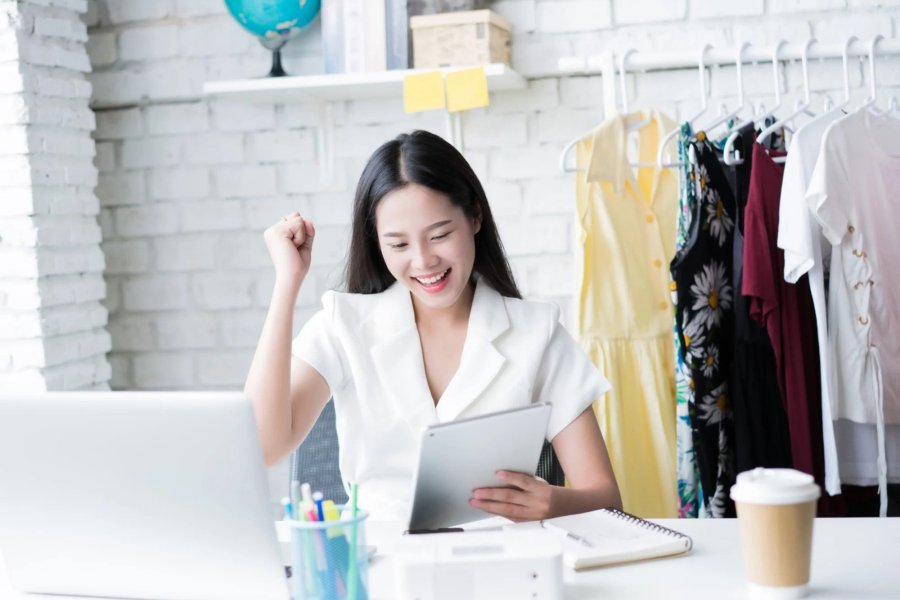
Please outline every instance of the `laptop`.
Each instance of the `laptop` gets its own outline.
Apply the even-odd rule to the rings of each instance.
[[[288,600],[289,594],[274,523],[275,518],[251,405],[242,394],[230,392],[58,392],[30,395],[0,394],[0,548],[11,587],[26,592],[162,600]]]
[[[422,431],[408,531],[412,533],[432,531],[490,517],[487,513],[470,506],[468,501],[474,489],[482,487],[509,487],[496,476],[498,469],[534,474],[536,469],[545,437],[551,408],[550,404],[536,403],[524,407],[431,425]]]

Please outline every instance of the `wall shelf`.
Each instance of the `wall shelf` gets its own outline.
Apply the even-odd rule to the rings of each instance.
[[[402,102],[404,79],[407,75],[432,71],[436,69],[407,69],[364,73],[349,73],[275,77],[205,82],[203,88],[203,94],[209,97],[260,104],[279,104],[309,101],[319,103],[322,108],[322,117],[317,130],[317,141],[323,180],[331,180],[334,172],[333,130],[334,126],[333,104],[340,101],[369,98],[383,98],[396,97],[398,102]],[[525,78],[503,63],[483,64],[489,91],[525,89],[527,83]],[[462,136],[461,113],[445,113],[446,132],[447,140],[462,151]],[[472,67],[451,67],[440,69],[444,73]]]
[[[365,73],[348,73],[279,77],[264,77],[249,79],[205,82],[203,89],[204,95],[257,103],[277,103],[298,102],[312,100],[333,101],[396,96],[399,100],[402,96],[403,80],[407,75],[430,71],[435,69],[407,69]],[[493,91],[523,89],[527,86],[525,78],[504,63],[484,64],[489,90]],[[443,73],[467,67],[442,68]]]

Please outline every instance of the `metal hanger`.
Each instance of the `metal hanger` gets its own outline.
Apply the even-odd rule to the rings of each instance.
[[[633,48],[630,48],[621,55],[619,63],[619,78],[620,90],[622,98],[622,116],[625,123],[626,135],[639,131],[653,122],[649,111],[645,111],[640,120],[635,121],[636,116],[629,113],[628,97],[626,75],[626,68],[628,57],[637,51]],[[654,167],[658,166],[655,161],[649,162],[629,162],[629,165],[634,168]]]
[[[745,42],[740,45],[737,51],[736,62],[736,72],[737,88],[739,100],[738,106],[732,111],[722,115],[710,123],[699,129],[705,132],[706,136],[710,138],[710,132],[723,124],[727,124],[743,111],[746,105],[744,93],[743,78],[743,58],[746,50],[751,44]]]
[[[620,58],[619,67],[619,79],[620,91],[622,98],[622,109],[621,114],[626,118],[630,116],[629,111],[626,75],[626,65],[628,57],[637,51],[633,48],[629,48]],[[651,118],[648,116],[641,120],[636,122],[626,122],[626,127],[629,133],[635,131],[639,130],[651,123]]]
[[[804,96],[798,105],[795,111],[765,128],[757,137],[757,142],[763,144],[766,138],[775,132],[779,130],[799,116],[805,114],[815,117],[815,113],[810,110],[811,103],[809,82],[808,59],[809,50],[812,45],[819,42],[813,38],[807,41],[801,54],[802,75],[804,92]],[[776,162],[784,162],[785,157],[775,157]]]
[[[621,55],[619,62],[619,79],[620,91],[622,99],[622,109],[621,114],[626,117],[628,116],[628,97],[625,73],[627,60],[630,55],[636,52],[635,48],[630,48]],[[569,142],[565,145],[561,153],[559,162],[560,170],[564,172],[576,172],[585,170],[567,164],[568,153],[573,149],[585,135],[580,135]],[[648,114],[646,118],[640,121],[636,122],[626,120],[626,126],[628,133],[637,131],[653,122]],[[656,166],[655,162],[651,163],[629,163],[633,167],[643,167]]]
[[[888,105],[883,111],[876,108],[876,84],[874,63],[876,47],[877,43],[883,39],[879,33],[872,41],[870,49],[870,98],[864,106],[868,106],[870,111],[877,116],[887,116],[898,111],[898,101],[896,96],[892,96],[889,101]]]
[[[830,93],[825,95],[823,105],[825,113],[844,108],[850,104],[850,88],[849,65],[849,49],[853,42],[857,41],[856,36],[849,36],[845,42],[841,53],[843,72],[843,100],[840,104],[836,104],[832,101]]]
[[[559,169],[563,172],[567,173],[572,172],[580,172],[586,170],[573,165],[567,164],[567,159],[570,152],[585,136],[585,134],[580,134],[565,144],[561,152],[559,160]],[[623,101],[627,106],[627,99],[623,92]],[[634,51],[634,49],[630,49],[626,52],[626,56]],[[621,86],[624,93],[624,81]],[[604,118],[608,117],[604,114]]]
[[[877,45],[884,37],[880,34],[876,34],[870,43],[869,52],[869,63],[870,85],[870,95],[863,104],[863,107],[869,108],[871,110],[877,106],[877,89],[875,63]]]
[[[561,153],[559,161],[559,167],[562,172],[575,172],[582,171],[585,169],[580,169],[575,166],[571,166],[567,165],[566,160],[569,153],[585,135],[582,134],[568,142],[564,147]]]
[[[723,154],[724,163],[728,165],[742,164],[744,161],[739,152],[735,152],[734,145],[740,136],[740,129],[751,122],[762,123],[764,124],[766,119],[774,114],[782,106],[781,85],[781,79],[779,53],[782,47],[786,45],[786,41],[782,40],[775,45],[772,58],[773,68],[773,78],[775,93],[775,105],[771,110],[764,113],[738,125],[733,128],[734,130],[729,136],[724,147]]]
[[[849,64],[849,51],[853,42],[857,41],[856,36],[849,36],[845,42],[842,51],[843,81],[843,86],[844,98],[841,103],[833,107],[834,109],[847,107],[850,103],[851,98]]]
[[[702,49],[699,57],[698,64],[701,110],[687,119],[686,120],[693,129],[695,122],[707,112],[708,108],[708,92],[706,84],[706,66],[705,62],[708,51],[712,49],[712,45],[706,44]],[[665,162],[666,154],[666,148],[671,141],[679,132],[680,128],[676,127],[663,138],[660,143],[657,154],[657,167],[664,168],[683,166],[683,163],[675,161]]]

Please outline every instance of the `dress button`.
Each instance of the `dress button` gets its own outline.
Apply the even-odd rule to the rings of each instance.
[[[864,317],[860,316],[858,319],[858,322],[863,325],[865,325],[869,323],[869,321],[868,317]]]
[[[657,268],[661,268],[662,266],[662,261],[659,259],[655,259],[653,262],[653,266]]]
[[[659,303],[659,308],[662,310],[666,310],[668,307],[668,303],[663,301]]]
[[[648,223],[652,224],[654,221],[655,220],[653,216],[648,214],[648,215],[645,216],[645,221]]]
[[[855,227],[852,225],[848,225],[848,232],[852,234],[853,233],[855,232]]]
[[[857,290],[864,285],[864,282],[856,282],[853,287]]]

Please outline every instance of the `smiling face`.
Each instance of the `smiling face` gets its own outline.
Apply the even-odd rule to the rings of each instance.
[[[460,302],[470,302],[472,293],[471,277],[475,256],[474,235],[480,230],[480,218],[470,218],[444,194],[414,183],[410,183],[385,195],[377,205],[375,212],[378,241],[386,266],[392,275],[412,292],[414,305],[419,308],[440,309],[457,308]]]

